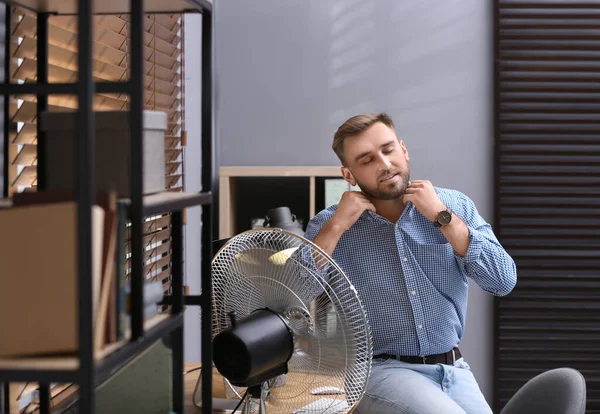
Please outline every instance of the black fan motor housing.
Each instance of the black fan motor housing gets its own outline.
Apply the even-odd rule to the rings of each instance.
[[[287,363],[293,354],[294,346],[292,334],[287,324],[279,314],[268,309],[257,309],[241,321],[235,321],[233,325],[217,334],[213,340],[213,359],[217,370],[235,386],[246,387],[251,387],[288,372]]]

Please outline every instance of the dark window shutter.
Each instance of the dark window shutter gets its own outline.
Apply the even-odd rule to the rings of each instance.
[[[496,200],[496,232],[501,242],[515,260],[518,270],[518,285],[509,296],[495,299],[495,403],[498,411],[527,380],[548,369],[566,366],[578,369],[587,380],[588,413],[600,413],[600,242],[600,1],[512,0],[495,0]]]

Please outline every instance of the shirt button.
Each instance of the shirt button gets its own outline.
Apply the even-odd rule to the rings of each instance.
[[[416,291],[414,290],[410,293],[412,293],[412,295],[416,295]]]
[[[403,261],[406,262],[409,260],[407,258],[403,258]]]
[[[422,329],[422,325],[420,323],[418,326],[419,329]]]

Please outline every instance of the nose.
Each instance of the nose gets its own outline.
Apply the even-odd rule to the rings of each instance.
[[[378,159],[381,168],[385,170],[388,170],[392,165],[392,164],[389,158],[384,154],[379,154],[379,161]]]

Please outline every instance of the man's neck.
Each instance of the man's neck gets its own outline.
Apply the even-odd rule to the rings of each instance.
[[[398,198],[393,200],[379,200],[369,199],[376,209],[376,213],[381,216],[394,223],[398,220],[404,211],[405,205],[402,200],[402,196]]]

